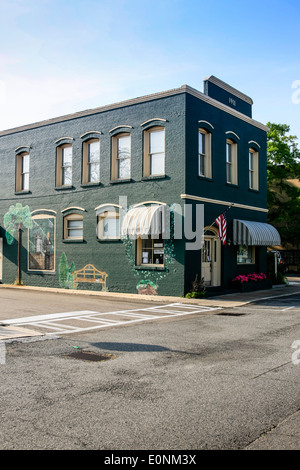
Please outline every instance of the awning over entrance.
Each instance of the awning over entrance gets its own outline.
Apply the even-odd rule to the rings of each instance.
[[[140,206],[134,207],[128,211],[124,218],[122,226],[122,236],[138,237],[143,236],[151,235],[153,237],[158,236],[166,232],[166,205],[161,205],[156,204],[154,205],[144,206]]]
[[[281,244],[281,240],[280,236],[278,232],[272,225],[265,223],[233,219],[233,245],[268,246],[273,245],[277,246]]]

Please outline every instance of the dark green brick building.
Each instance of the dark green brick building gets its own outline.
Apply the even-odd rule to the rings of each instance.
[[[20,277],[25,285],[90,289],[135,293],[139,292],[181,296],[188,292],[195,277],[203,277],[207,287],[226,288],[235,275],[253,272],[266,272],[266,246],[280,243],[278,232],[267,224],[266,187],[266,126],[252,119],[252,99],[212,76],[204,80],[204,93],[185,85],[179,88],[0,132],[0,196],[1,202],[0,277],[3,283],[10,284],[16,280],[18,259],[18,230],[13,231],[12,222],[16,221],[21,207],[27,209],[27,218],[23,221],[20,249]],[[226,211],[226,244],[220,239],[215,219]]]

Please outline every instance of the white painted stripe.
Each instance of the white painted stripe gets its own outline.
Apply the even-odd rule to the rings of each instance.
[[[6,324],[14,324],[29,323],[32,321],[35,323],[39,321],[44,321],[48,319],[61,318],[65,318],[83,315],[89,315],[95,313],[99,314],[98,313],[100,312],[88,311],[75,311],[71,312],[66,312],[50,314],[43,315],[39,315],[19,318],[17,319],[10,319],[1,321],[1,323]]]
[[[129,324],[178,316],[184,316],[211,311],[220,310],[220,307],[210,307],[175,304],[156,306],[142,309],[124,310],[109,312],[79,311],[32,316],[4,321],[2,322],[6,324],[26,324],[36,328],[41,328],[45,330],[54,330],[46,334],[50,335],[59,334],[59,335],[94,330],[114,326]],[[69,324],[63,324],[59,322],[65,322],[68,320],[84,321],[94,323],[96,326],[90,326],[76,327]],[[122,320],[107,319],[106,316],[123,316]],[[154,312],[161,315],[153,315]]]

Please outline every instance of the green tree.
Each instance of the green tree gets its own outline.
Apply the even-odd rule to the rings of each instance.
[[[32,228],[32,217],[30,211],[29,206],[27,205],[23,207],[19,202],[14,206],[10,206],[9,210],[4,216],[4,225],[6,232],[6,237],[8,244],[12,244],[14,241],[14,235],[17,230],[18,237],[18,244],[17,267],[17,275],[16,284],[19,285],[21,284],[21,271],[20,267],[21,249],[21,233],[23,228]]]
[[[75,270],[75,266],[74,262],[72,262],[70,267],[69,268],[67,257],[65,253],[63,252],[60,259],[59,268],[59,284],[61,288],[72,289],[77,289],[77,285],[79,285],[74,281],[74,277],[73,275]]]
[[[277,228],[280,233],[283,245],[288,246],[288,244],[299,247],[300,219],[300,186],[299,182],[300,172],[300,153],[297,142],[297,137],[289,134],[290,130],[289,126],[285,124],[269,123],[266,125],[270,128],[267,137],[267,180],[268,194],[269,222]]]
[[[67,258],[66,254],[63,252],[60,259],[59,268],[59,283],[60,287],[65,288],[66,288],[68,278],[69,270]]]

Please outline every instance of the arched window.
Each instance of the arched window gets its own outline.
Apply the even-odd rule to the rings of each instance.
[[[98,137],[86,139],[83,143],[82,168],[82,184],[99,183],[100,181],[100,139]]]
[[[97,220],[97,236],[99,240],[120,240],[120,223],[119,212],[120,206],[113,204],[104,204],[96,208]]]
[[[198,133],[198,175],[202,177],[212,178],[212,166],[211,143],[211,133],[203,128],[199,128]]]
[[[112,167],[111,174],[112,180],[130,179],[131,175],[131,134],[126,132],[122,132],[112,136]]]
[[[144,176],[148,176],[163,175],[165,174],[165,128],[161,126],[155,126],[149,128],[144,131],[144,172]]]
[[[56,187],[67,186],[72,186],[72,144],[68,143],[57,147],[56,166]]]
[[[238,183],[238,147],[237,142],[232,139],[227,139],[226,142],[226,181],[227,183],[237,185]]]
[[[259,190],[259,152],[254,148],[250,148],[249,151],[249,188],[255,190]]]
[[[22,152],[16,155],[16,192],[29,191],[29,174],[30,160],[30,156],[29,152]]]

